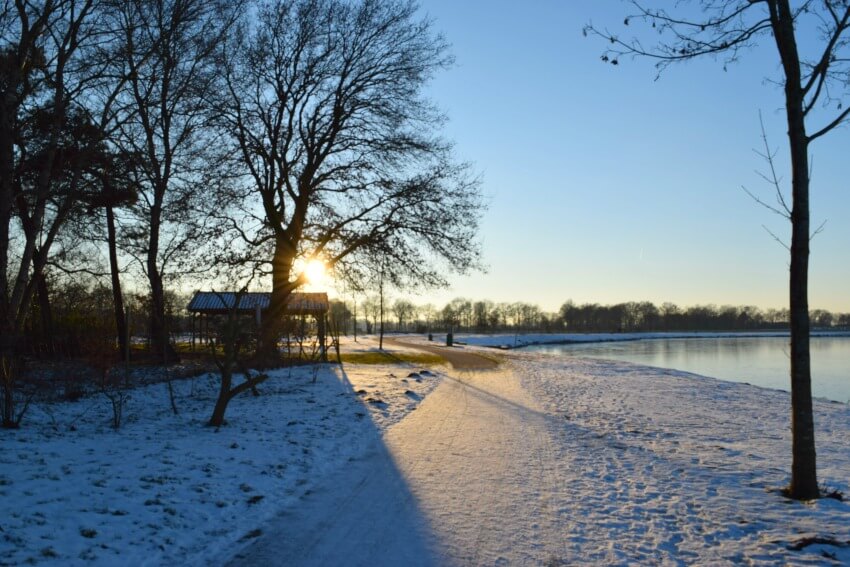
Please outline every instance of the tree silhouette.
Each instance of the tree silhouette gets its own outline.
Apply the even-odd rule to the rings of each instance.
[[[263,341],[266,352],[274,352],[279,321],[289,294],[305,281],[295,265],[298,258],[321,257],[330,267],[349,258],[369,256],[385,258],[395,274],[406,272],[427,283],[443,283],[448,270],[466,271],[477,265],[479,254],[475,237],[481,206],[477,180],[470,177],[467,165],[455,163],[450,146],[435,134],[444,118],[421,94],[431,75],[451,63],[444,40],[433,32],[430,21],[417,19],[415,3],[404,1],[295,0],[266,2],[247,26],[239,42],[222,48],[227,94],[219,111],[237,146],[250,193],[258,197],[259,205],[246,207],[244,220],[232,222],[251,247],[268,249],[272,286],[270,313],[264,320]]]

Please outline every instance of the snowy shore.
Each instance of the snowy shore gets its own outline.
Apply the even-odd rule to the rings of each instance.
[[[206,427],[215,388],[210,376],[176,383],[180,415],[172,415],[164,383],[134,389],[121,430],[111,430],[109,402],[103,397],[33,407],[22,430],[0,432],[0,493],[8,511],[0,525],[0,564],[87,565],[220,564],[280,528],[281,512],[304,509],[314,493],[349,493],[355,468],[368,477],[375,447],[382,447],[411,502],[402,525],[416,524],[391,549],[428,549],[432,555],[419,555],[421,564],[481,563],[492,564],[650,563],[655,564],[850,564],[850,504],[830,498],[804,504],[786,500],[777,492],[788,480],[790,453],[788,394],[633,364],[575,358],[554,358],[508,350],[499,372],[466,374],[448,368],[350,364],[276,371],[259,395],[236,398],[228,411],[228,426],[217,430]],[[815,400],[820,480],[826,488],[848,494],[850,489],[850,405]],[[392,564],[389,547],[371,557],[351,558],[351,564]],[[375,501],[355,513],[385,515],[393,502]],[[397,529],[386,519],[372,524]],[[374,348],[363,338],[358,349]],[[492,526],[472,533],[469,526]]]
[[[548,413],[563,416],[559,459],[568,464],[566,481],[579,498],[570,526],[578,542],[594,533],[598,549],[576,549],[575,557],[608,563],[755,564],[850,564],[850,504],[829,498],[809,503],[791,502],[778,493],[790,480],[790,402],[788,393],[679,372],[611,361],[578,358],[546,360],[529,353],[515,353],[511,363],[520,366],[526,388],[542,401]],[[848,495],[850,486],[850,405],[815,399],[819,476],[822,487]],[[818,541],[831,541],[837,545],[819,545]]]
[[[548,333],[486,334],[464,334],[455,336],[455,340],[465,344],[509,349],[532,345],[609,342],[660,339],[723,338],[789,337],[788,332],[780,331],[726,332],[701,332],[643,332],[621,333]],[[850,331],[816,331],[810,334],[815,337],[850,337]],[[444,343],[445,335],[439,335],[434,338]]]

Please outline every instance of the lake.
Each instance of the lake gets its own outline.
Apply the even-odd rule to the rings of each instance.
[[[788,337],[750,337],[728,338],[649,339],[613,342],[530,346],[525,349],[546,353],[612,359],[659,367],[676,369],[721,379],[790,391]],[[812,337],[811,344],[813,396],[850,403],[850,337]]]

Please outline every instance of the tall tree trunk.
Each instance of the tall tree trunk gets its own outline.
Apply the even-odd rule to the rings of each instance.
[[[165,192],[160,190],[157,194],[159,200],[151,209],[151,222],[147,260],[147,272],[150,288],[150,326],[152,353],[158,355],[159,359],[166,363],[179,360],[176,352],[170,344],[166,316],[165,297],[162,276],[158,264],[159,234],[161,223],[161,196]]]
[[[784,87],[792,173],[792,207],[791,218],[792,228],[789,283],[792,426],[792,475],[788,493],[794,499],[813,499],[819,496],[817,481],[815,439],[811,389],[811,377],[809,339],[810,325],[808,307],[808,272],[810,229],[808,139],[806,132],[804,106],[804,93],[801,86],[800,62],[794,30],[793,16],[788,0],[773,0],[769,4],[772,28],[785,73]]]
[[[14,157],[11,109],[7,108],[8,93],[0,103],[0,318],[3,322],[10,321],[13,316],[9,309],[8,256],[10,241],[10,230],[13,195],[13,181]]]
[[[791,141],[793,206],[789,289],[790,295],[790,327],[792,419],[792,476],[789,490],[792,497],[799,499],[810,499],[819,497],[817,481],[815,437],[811,385],[810,344],[810,323],[808,303],[808,273],[810,230],[809,207],[809,188],[807,144],[804,127],[800,121],[798,126],[788,130]]]
[[[384,288],[383,259],[382,261],[379,288],[380,303],[379,308],[380,317],[379,336],[379,349],[383,351],[384,325]]]
[[[6,348],[4,345],[3,351],[0,355],[0,362],[3,366],[0,370],[0,380],[2,378],[3,388],[2,427],[8,429],[16,427],[14,390],[16,379],[16,354],[12,348]]]
[[[294,287],[291,278],[295,255],[295,251],[290,243],[284,237],[277,237],[272,264],[272,289],[269,307],[263,317],[258,348],[258,354],[267,357],[275,358],[279,357],[278,346],[278,341],[281,334],[282,322],[286,312],[286,307]]]
[[[50,301],[49,291],[44,273],[40,273],[36,278],[36,295],[38,303],[40,320],[39,322],[42,347],[44,347],[50,355],[54,354],[55,341],[51,302]]]
[[[21,85],[20,66],[12,64],[4,72],[5,88],[0,101],[0,378],[3,392],[2,411],[2,428],[15,428],[15,403],[14,394],[17,378],[17,363],[19,354],[17,340],[19,330],[17,322],[18,315],[16,307],[12,302],[12,287],[9,281],[10,272],[9,267],[10,231],[14,193],[14,175],[15,163],[14,142],[16,134],[16,117],[21,102],[18,96],[18,89]]]
[[[166,319],[166,310],[164,289],[161,276],[154,266],[152,271],[148,273],[151,289],[150,315],[151,341],[153,353],[159,355],[163,361],[167,363],[179,360],[176,352],[172,346],[169,339],[169,332]]]
[[[114,211],[112,205],[106,205],[106,212],[108,245],[114,312],[119,349],[123,357],[127,351],[127,324],[125,316],[125,310],[121,286],[117,254],[116,231],[114,217]]]

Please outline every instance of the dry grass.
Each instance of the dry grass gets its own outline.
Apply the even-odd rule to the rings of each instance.
[[[418,365],[435,365],[444,364],[445,360],[441,357],[435,354],[415,352],[387,352],[371,351],[367,352],[341,353],[342,363],[362,364],[385,364],[408,363]]]

